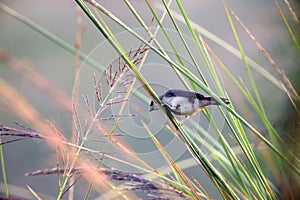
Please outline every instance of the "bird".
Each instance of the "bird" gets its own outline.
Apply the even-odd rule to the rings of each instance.
[[[213,98],[211,97],[206,97],[203,95],[199,93],[182,90],[176,89],[171,89],[159,97],[163,104],[165,106],[173,113],[177,115],[183,115],[187,118],[189,116],[193,115],[209,105],[220,105],[220,103]],[[150,102],[149,112],[156,110],[158,110],[158,108],[153,101]],[[225,104],[229,104],[230,103],[228,99],[220,97],[220,98]]]

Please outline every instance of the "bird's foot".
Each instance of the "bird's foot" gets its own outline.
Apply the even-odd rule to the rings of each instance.
[[[185,121],[189,118],[189,116],[185,116],[185,118],[178,123],[180,127],[181,126],[182,126]]]

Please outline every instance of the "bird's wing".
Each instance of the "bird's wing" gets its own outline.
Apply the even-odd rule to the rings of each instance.
[[[205,97],[202,94],[194,92],[187,91],[181,90],[170,90],[164,95],[168,97],[169,94],[169,97],[174,96],[182,96],[187,98],[193,101],[195,99],[201,99]]]

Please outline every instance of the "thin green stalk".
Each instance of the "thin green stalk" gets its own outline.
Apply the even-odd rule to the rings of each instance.
[[[129,1],[125,0],[125,2],[128,6],[141,25],[147,33],[148,34],[149,34],[152,39],[153,37],[153,40],[155,44],[162,53],[163,54],[166,56],[168,56],[166,52],[164,50],[160,44],[157,40],[155,36],[151,32],[143,21],[142,19],[136,11],[132,6]],[[187,88],[189,88],[189,86],[184,79],[180,73],[174,67],[173,69],[181,81],[185,86]],[[153,12],[153,16],[154,16],[158,23],[159,24],[161,24],[160,20],[158,18],[155,14],[153,10],[152,10],[150,5],[147,0],[146,2],[147,4],[150,9],[151,12]],[[163,14],[162,19],[164,19],[165,14]],[[172,0],[170,2],[171,4]],[[175,55],[178,56],[178,54]],[[164,30],[163,31],[165,34]],[[161,26],[160,28],[162,28]],[[159,30],[158,28],[157,30]],[[180,57],[179,58],[180,60]]]
[[[181,4],[180,0],[176,0],[178,7],[179,8],[187,26],[191,35],[202,58],[205,64],[205,66],[209,66],[209,63],[204,54],[203,50],[195,32],[191,25],[190,21],[187,16]],[[199,67],[197,67],[198,72],[205,85],[208,86],[207,82],[201,71]],[[197,64],[196,66],[198,66]]]
[[[300,50],[300,46],[293,31],[288,22],[282,10],[277,1],[275,1],[275,3],[280,14],[288,30],[290,35],[291,35],[293,41],[297,49]]]
[[[222,149],[218,150],[217,150],[209,144],[207,144],[207,141],[201,137],[197,135],[196,137],[200,140],[202,144],[204,144],[207,148],[211,148],[210,152],[226,172],[232,179],[237,185],[238,187],[244,195],[248,197],[249,200],[251,195],[250,195],[249,191],[245,182],[241,176],[240,173],[245,173],[245,177],[249,177],[247,178],[249,184],[247,185],[252,185],[255,183],[251,179],[248,174],[248,173],[242,166],[240,162],[236,157],[232,150],[226,142],[225,138],[221,135],[219,140],[221,140],[222,145],[222,146],[226,146],[226,148],[223,147],[224,153],[225,151],[226,156],[219,151]],[[201,132],[205,132],[207,131],[202,128],[201,128],[197,130]],[[233,170],[235,172],[236,176],[229,170]],[[226,165],[233,167],[229,169],[226,166]]]
[[[155,13],[148,1],[146,1],[147,4],[155,19],[159,25],[160,29],[159,28],[158,27],[153,35],[151,32],[151,31],[145,24],[131,4],[130,5],[129,1],[125,0],[125,2],[136,17],[144,29],[151,38],[155,38],[152,40],[151,39],[151,43],[154,42],[158,47],[163,54],[167,56],[167,54],[161,46],[157,39],[156,40],[156,36],[159,30],[161,29],[165,35],[171,46],[177,58],[183,67],[183,62],[177,52],[175,48],[162,25],[163,19],[165,19],[165,18],[167,11],[165,11],[162,15],[160,19],[158,17]],[[175,73],[177,74],[179,78],[185,86],[185,87],[189,89],[189,86],[183,78],[181,74],[175,69],[173,68]],[[175,176],[176,180],[183,184],[185,184],[182,180],[180,176],[178,176],[178,174],[176,170],[172,168],[172,170]],[[134,84],[136,79],[135,79],[131,86],[130,90],[128,92],[128,96]],[[141,67],[144,60],[145,62],[146,57],[143,57],[142,63],[140,65]],[[168,5],[166,5],[167,7],[170,5],[171,5],[172,0],[170,0]],[[149,51],[147,51],[145,56],[147,55]]]
[[[197,45],[201,55],[204,60],[212,78],[217,87],[220,92],[221,90],[220,85],[217,77],[212,64],[211,60],[210,60],[207,52],[203,44],[203,41],[201,37],[199,36],[202,45],[199,44],[201,43],[197,43],[198,40],[195,38],[195,34],[189,23],[189,21],[179,1],[176,2],[180,5],[178,5],[181,10],[182,15],[183,14],[185,21],[188,26],[192,36],[196,41]],[[209,121],[213,122],[208,112],[205,112],[206,117],[210,120]],[[215,123],[212,123],[216,132],[219,133],[218,129],[216,128]],[[252,185],[254,185],[253,183]],[[225,149],[226,151],[226,148]]]
[[[173,65],[173,66],[190,80],[191,80],[204,91],[210,95],[223,106],[227,109],[228,113],[229,112],[238,119],[250,130],[256,135],[273,151],[280,157],[287,162],[288,165],[296,172],[300,175],[300,169],[299,169],[277,149],[267,140],[250,124],[240,115],[233,110],[233,109],[228,106],[222,101],[219,98],[215,93],[208,88],[195,76],[189,72],[189,74],[174,62],[167,57],[163,55],[160,51],[155,48],[140,36],[133,30],[131,29],[120,20],[113,15],[108,11],[102,7],[100,6],[99,5],[98,9],[111,18],[117,23],[121,26],[138,39],[144,43],[156,53],[164,59],[170,64]],[[150,96],[152,96],[157,102],[161,103],[157,96],[149,85],[149,84],[143,80],[145,85],[143,85],[146,90]],[[107,38],[111,37],[107,33],[102,34]],[[92,20],[92,22],[97,24],[97,22],[93,22],[96,20]],[[124,60],[127,62],[125,59]],[[139,74],[141,73],[136,73]]]
[[[146,3],[151,12],[163,33],[167,40],[173,51],[176,56],[177,59],[182,67],[185,68],[184,64],[181,58],[172,42],[165,29],[159,19],[155,12],[151,6],[148,0],[146,0]],[[180,80],[187,89],[190,90],[190,88],[189,86],[184,79],[180,73],[171,65],[172,68],[175,72],[179,78]],[[162,49],[161,48],[162,53],[166,56],[168,56],[166,52]],[[191,82],[190,82],[192,85],[195,90],[195,85]],[[168,5],[165,6],[168,7]],[[168,10],[167,8],[166,11]]]
[[[221,47],[222,47],[227,51],[233,55],[241,59],[241,55],[239,51],[230,44],[214,34],[190,20],[189,20],[193,29],[199,31],[202,35],[206,37]],[[250,67],[251,67],[268,80],[277,87],[284,92],[285,92],[282,87],[281,82],[273,75],[266,70],[251,58],[246,56],[246,58],[248,62]],[[171,9],[170,10],[174,18],[178,21],[183,22],[181,23],[185,24],[185,22],[181,15],[177,12]],[[164,10],[165,8],[164,7],[157,4],[156,3],[156,8],[160,10]]]
[[[101,16],[97,11],[95,11],[97,14],[98,18],[110,34],[111,35],[113,35],[114,40],[115,38],[113,34]],[[124,98],[125,99],[127,99],[129,97],[130,93],[132,90],[135,80],[131,83]],[[87,193],[86,191],[85,199],[87,200],[92,190],[93,184],[94,181],[93,180],[89,186]],[[114,123],[113,127],[110,133],[111,135],[115,132],[117,128],[117,124],[119,123],[119,118],[117,118],[117,119]],[[105,154],[103,153],[101,157],[97,167],[101,167]],[[121,115],[124,109],[124,106],[126,102],[125,101],[122,105],[118,115]],[[107,152],[109,150],[109,146],[107,142],[104,147],[104,148],[103,152]],[[129,5],[131,4],[127,1],[125,1],[132,11],[134,11],[134,8]],[[147,51],[145,57],[143,57],[142,62],[146,59]],[[119,80],[121,80],[122,74],[121,75],[119,78]],[[135,16],[139,17],[136,12]],[[111,136],[109,136],[109,141],[111,138]],[[124,196],[122,193],[120,194],[123,196]],[[139,96],[138,94],[135,95]],[[142,48],[141,46],[140,48]],[[117,85],[116,83],[115,85]],[[142,64],[141,65],[142,67]]]
[[[249,143],[245,134],[241,141],[244,141],[241,143],[240,141],[240,144],[245,153],[245,154],[254,168],[257,176],[264,187],[268,189],[269,191],[269,188],[262,173],[258,163],[251,148],[249,148]],[[208,56],[205,56],[205,52],[203,47],[202,49],[201,46],[197,39],[193,30],[191,26],[184,10],[179,0],[177,0],[177,3],[180,10],[183,16],[193,38],[197,45],[199,51],[204,59],[206,66],[210,66],[212,67],[209,67],[211,74],[215,81],[217,79],[214,75],[215,73],[211,70],[213,69],[211,63]],[[253,79],[251,74],[249,70],[248,69],[248,74],[250,78],[252,81],[253,86],[256,88],[254,82],[253,84]],[[245,62],[245,56],[242,52],[242,58]],[[257,90],[256,91],[257,98],[259,98],[259,96]],[[261,195],[260,191],[256,194]],[[242,49],[240,45],[239,45],[241,52],[242,50]],[[262,196],[259,197],[262,199]],[[259,102],[261,102],[260,99]]]
[[[205,157],[202,152],[197,149],[197,145],[192,141],[181,127],[179,127],[177,122],[169,110],[163,109],[167,115],[171,125],[175,127],[175,131],[180,133],[180,135],[184,142],[189,146],[188,150],[191,151],[191,156],[195,156],[195,160],[200,163],[205,167],[207,172],[211,174],[211,178],[212,178],[225,189],[227,195],[234,199],[237,199],[237,197],[228,184],[224,181],[222,177],[212,165]],[[145,79],[125,53],[121,46],[119,46],[117,41],[115,41],[97,20],[82,0],[75,0],[78,4],[84,11],[99,30],[103,35],[120,55],[127,64],[130,70],[136,77],[140,81],[147,93],[151,95],[157,102],[161,103],[157,95],[156,95],[151,87]],[[111,13],[105,10],[105,14],[111,15]],[[148,42],[144,41],[149,47]],[[144,39],[139,36],[139,39]],[[116,20],[119,21],[119,19]]]
[[[250,69],[247,62],[243,48],[240,42],[239,38],[232,21],[231,18],[230,14],[226,5],[224,3],[224,6],[227,16],[228,19],[234,35],[239,49],[241,53],[241,56],[245,66],[254,92],[256,97],[256,101],[254,102],[257,102],[264,117],[266,115],[264,109],[258,90]],[[262,191],[272,191],[269,186],[266,179],[263,174],[258,162],[251,147],[250,148],[246,148],[249,150],[247,155],[249,155],[248,159],[251,159],[251,163],[253,163],[254,170],[256,175],[260,181],[262,183],[263,187]],[[275,195],[272,193],[270,194],[272,198],[275,198]],[[277,143],[276,141],[275,146],[278,147]]]
[[[177,32],[184,46],[190,57],[192,61],[192,62],[196,68],[204,83],[206,83],[205,77],[203,75],[197,62],[185,40],[182,33],[181,32],[174,18],[171,13],[169,8],[166,3],[165,0],[162,0],[164,6],[173,24],[173,25]],[[194,91],[197,91],[197,89],[192,81],[191,83],[194,89]],[[174,49],[176,49],[175,46]]]
[[[212,64],[211,60],[210,60],[207,52],[203,44],[203,41],[200,35],[199,37],[201,41],[202,46],[203,47],[198,49],[201,49],[201,53],[202,57],[206,62],[207,68],[208,68],[213,79],[216,84],[219,91],[221,91],[220,85],[217,77]],[[188,20],[182,7],[179,4],[179,6],[181,9],[181,11],[185,17],[185,20],[188,25]],[[209,121],[213,122],[208,112],[205,112],[206,116],[208,117]],[[250,195],[249,192],[245,193],[245,194],[249,196]],[[220,134],[218,130],[218,129],[215,128],[215,131],[216,131]],[[195,35],[193,31],[190,32],[192,33],[190,34]],[[245,185],[245,183],[244,185],[245,191],[247,191]],[[232,165],[235,170],[235,164],[234,166],[232,162]],[[227,153],[227,148],[224,148]],[[236,169],[237,175],[239,174],[237,170]],[[215,123],[213,123],[214,127],[215,127]],[[252,184],[252,186],[255,186],[255,184]],[[176,26],[177,28],[177,25],[173,22]],[[222,140],[223,142],[224,145],[224,140]],[[242,180],[241,182],[244,183],[244,182]],[[191,26],[190,29],[191,31]],[[231,158],[230,156],[229,159]],[[173,20],[173,17],[172,18]]]
[[[0,145],[0,153],[1,165],[1,169],[3,176],[3,185],[5,193],[5,196],[8,200],[9,196],[9,193],[7,181],[6,172],[4,157],[2,145]],[[1,137],[0,139],[0,144],[1,142]]]
[[[252,106],[257,113],[261,116],[259,107],[255,102],[249,91],[240,84],[234,77],[231,73],[219,59],[214,55],[216,60],[223,69],[239,90]],[[239,132],[243,132],[243,136],[245,134],[243,130],[242,123],[241,125],[238,119],[232,116],[232,118],[238,126],[237,129],[238,127]],[[281,145],[286,145],[283,140],[279,138],[281,137],[276,138],[281,142]],[[298,160],[292,152],[288,152],[293,155],[290,155],[295,158],[296,162],[298,162]],[[288,160],[287,156],[283,156],[287,159],[283,159],[287,161]],[[271,123],[270,126],[272,127]],[[263,120],[265,119],[263,118],[262,118]],[[261,137],[263,137],[262,135]]]
[[[210,149],[210,153],[212,153],[214,157],[223,168],[234,181],[243,192],[246,196],[249,196],[247,189],[246,183],[245,182],[242,178],[240,174],[243,173],[244,177],[248,177],[247,180],[249,181],[247,185],[254,185],[255,183],[248,174],[248,171],[245,170],[240,162],[236,157],[229,145],[224,138],[221,133],[218,133],[219,140],[221,140],[221,145],[220,143],[212,144],[208,144],[208,139],[210,142],[210,134],[204,129],[200,126],[197,129],[197,131],[205,136],[205,139],[199,135],[194,133],[193,131],[188,128],[187,129],[187,130],[189,134],[194,136],[196,140],[198,140],[200,143],[205,145],[207,149]],[[226,168],[225,164],[229,166],[230,164],[236,175],[235,177],[230,171],[230,169]],[[227,154],[233,155],[231,156],[226,155],[228,156],[227,157],[220,152],[223,151]],[[235,179],[238,178],[239,182]],[[236,162],[231,162],[233,160]],[[218,156],[215,155],[218,154]]]
[[[101,8],[105,14],[115,19],[115,21],[143,42],[159,55],[165,59],[182,73],[205,91],[218,100],[218,97],[204,85],[192,74],[185,73],[185,71],[183,70],[172,61],[168,58],[164,56],[150,44],[145,41],[131,29],[129,28],[118,19],[113,16],[112,14]],[[139,72],[135,70],[135,65],[134,67],[128,58],[126,61],[126,55],[125,57],[122,48],[117,48],[119,47],[115,41],[111,39],[108,33],[104,32],[104,29],[100,26],[93,20],[92,20],[103,34],[109,41],[112,45],[121,55],[125,61],[129,66],[131,70],[136,76],[140,82],[144,85],[147,92],[154,98],[159,102],[161,102],[157,98],[156,94],[154,94],[150,87],[148,87],[145,81]],[[212,172],[212,168],[209,165],[205,160],[201,160],[201,153],[189,138],[185,135],[183,131],[178,126],[178,130],[179,130],[184,141],[189,145],[190,149],[199,160],[200,163],[205,167],[208,172]],[[266,140],[245,120],[239,115],[235,112],[229,107],[225,106],[223,102],[219,100],[222,105],[226,107],[226,109],[236,117],[249,128],[253,131],[259,136],[260,136],[263,141],[280,156],[284,157],[273,145]],[[176,122],[170,113],[166,110],[165,110],[169,118],[176,128]],[[294,169],[298,170],[294,165]],[[213,178],[214,182],[217,181]],[[246,139],[242,137],[243,140]]]

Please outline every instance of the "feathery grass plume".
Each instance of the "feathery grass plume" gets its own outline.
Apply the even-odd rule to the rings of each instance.
[[[103,126],[102,122],[109,120],[109,121],[124,117],[133,117],[136,115],[131,113],[126,114],[113,114],[107,117],[102,117],[102,113],[106,111],[109,108],[124,102],[128,102],[128,99],[123,99],[121,94],[115,97],[110,96],[111,92],[115,90],[121,90],[132,83],[133,76],[129,74],[125,64],[119,57],[116,68],[111,65],[105,71],[105,76],[109,90],[108,94],[104,94],[102,83],[97,82],[97,78],[96,74],[93,75],[94,83],[94,92],[97,100],[98,108],[94,113],[93,108],[94,106],[87,95],[82,95],[82,101],[89,116],[82,121],[81,120],[75,104],[72,105],[75,125],[77,134],[77,139],[76,143],[69,142],[50,121],[48,123],[56,134],[60,137],[62,148],[55,148],[56,156],[56,167],[64,166],[67,171],[56,171],[61,184],[56,198],[62,198],[75,184],[75,182],[67,187],[67,183],[71,180],[71,169],[77,166],[75,160],[70,160],[69,156],[67,156],[68,152],[64,149],[64,145],[72,148],[76,151],[75,158],[76,160],[82,157],[82,159],[88,159],[98,162],[97,166],[100,167],[102,162],[106,155],[114,156],[123,152],[110,153],[108,148],[104,148],[104,151],[95,150],[86,146],[90,135],[97,134],[97,138],[102,137],[104,139],[100,142],[106,142],[111,141],[111,137],[119,137],[125,135],[121,133],[110,133],[107,127]],[[44,135],[33,129],[17,124],[21,128],[14,128],[1,125],[0,128],[0,137],[3,138],[5,137],[9,139],[1,142],[1,145],[15,142],[21,140],[33,138],[38,139],[42,139],[50,142],[57,139],[56,137],[48,135]],[[148,50],[142,46],[133,51],[128,52],[136,64],[140,62],[143,54]],[[101,140],[96,140],[92,139],[93,142],[98,142]],[[96,180],[93,184],[100,181]],[[125,80],[121,78],[125,76]],[[137,191],[140,188],[136,187]],[[115,72],[113,68],[117,69]]]
[[[182,192],[172,186],[168,184],[150,180],[138,175],[131,173],[115,169],[99,168],[94,169],[76,168],[68,169],[58,168],[54,167],[56,168],[48,169],[38,170],[31,172],[26,173],[25,176],[33,176],[50,175],[54,175],[59,173],[63,173],[69,170],[71,171],[70,175],[72,176],[76,175],[80,176],[85,173],[89,170],[94,170],[104,174],[112,181],[120,182],[125,184],[120,184],[117,188],[118,190],[127,191],[125,190],[140,192],[147,195],[151,199],[163,198],[169,199],[173,198],[188,199]]]

